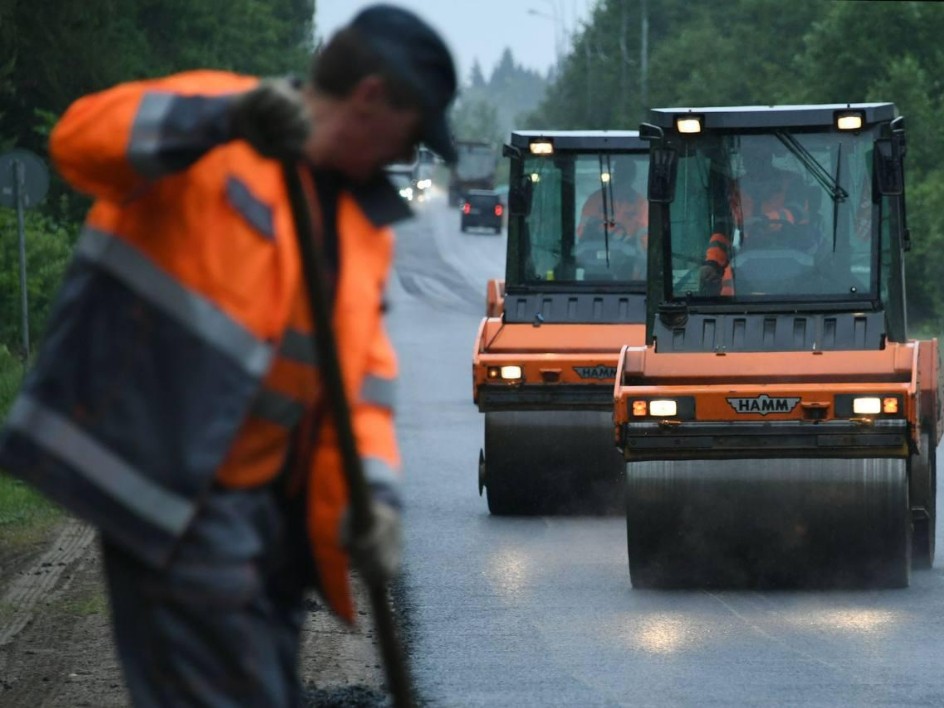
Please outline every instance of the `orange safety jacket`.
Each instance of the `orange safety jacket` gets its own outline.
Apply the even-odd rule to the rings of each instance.
[[[786,204],[789,177],[783,176],[778,188],[768,193],[765,198],[753,195],[750,190],[740,187],[736,183],[729,188],[729,204],[736,224],[743,230],[745,219],[762,215],[768,219],[788,223],[797,223],[797,207],[789,208]],[[713,264],[722,271],[720,295],[729,296],[734,295],[734,279],[730,264],[731,250],[733,245],[729,236],[720,232],[715,232],[710,237],[705,257],[706,263]]]
[[[630,239],[638,237],[642,248],[646,248],[648,240],[648,201],[640,195],[635,194],[628,198],[624,195],[616,194],[611,200],[608,194],[607,205],[611,218],[607,223],[612,237]],[[578,240],[583,239],[588,225],[593,221],[607,221],[603,206],[603,190],[597,190],[588,197],[583,206],[580,219],[576,231]]]
[[[154,566],[165,564],[196,514],[202,496],[213,483],[245,488],[271,482],[285,467],[298,422],[317,417],[321,422],[307,446],[309,532],[322,592],[340,616],[352,620],[347,558],[338,535],[348,495],[331,414],[314,415],[321,397],[299,253],[280,163],[257,155],[246,142],[230,140],[227,115],[234,94],[250,89],[257,79],[220,72],[202,71],[125,84],[79,100],[68,110],[51,135],[51,151],[59,171],[76,188],[96,197],[62,286],[43,345],[0,434],[0,465],[100,528],[108,538]],[[351,403],[354,432],[369,484],[390,503],[399,504],[399,459],[393,424],[393,394],[397,373],[396,359],[382,322],[384,292],[392,260],[393,234],[388,224],[410,214],[394,188],[386,182],[343,190],[337,206],[339,264],[333,316],[344,386]],[[299,168],[312,207],[317,200],[309,172]]]

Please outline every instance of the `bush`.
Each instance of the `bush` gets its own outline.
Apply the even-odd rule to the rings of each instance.
[[[77,230],[74,225],[63,223],[39,211],[27,211],[24,218],[25,232],[28,311],[31,347],[43,333],[52,303],[68,263]],[[0,348],[5,347],[11,352],[22,356],[22,305],[20,275],[18,226],[15,209],[0,208]]]
[[[3,421],[19,389],[23,376],[23,363],[9,352],[6,347],[0,345],[0,424]]]
[[[19,544],[33,542],[61,517],[61,513],[57,506],[48,501],[28,486],[0,471],[0,538],[3,546],[1,552]],[[5,417],[19,389],[23,376],[23,362],[0,344],[0,425]]]

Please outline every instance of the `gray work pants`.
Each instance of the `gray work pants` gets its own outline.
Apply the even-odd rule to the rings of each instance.
[[[304,515],[296,508],[291,509],[270,486],[248,490],[213,489],[168,566],[159,570],[143,564],[104,538],[102,544],[117,648],[129,692],[136,708],[204,707],[209,708],[248,707],[285,708],[303,705],[303,693],[297,671],[305,589],[312,584],[313,572],[305,532]]]

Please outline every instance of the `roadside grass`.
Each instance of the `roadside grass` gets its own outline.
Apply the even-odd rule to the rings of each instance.
[[[51,605],[49,610],[75,617],[84,617],[104,615],[109,611],[108,600],[103,587],[98,585],[83,589],[81,593],[76,596],[65,595]]]
[[[0,555],[4,551],[34,543],[42,539],[62,518],[62,510],[18,480],[0,472]],[[0,345],[0,422],[5,417],[20,386],[23,376],[23,364]]]
[[[63,518],[63,512],[55,505],[18,480],[3,474],[0,477],[0,546],[19,546],[31,544],[40,540]]]
[[[0,626],[6,625],[15,615],[17,610],[16,606],[8,602],[0,601]]]

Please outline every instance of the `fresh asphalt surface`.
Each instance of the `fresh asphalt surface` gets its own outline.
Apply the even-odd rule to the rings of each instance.
[[[398,229],[397,275],[391,285],[389,326],[400,355],[402,381],[397,419],[406,473],[406,540],[404,572],[398,597],[405,612],[405,635],[417,691],[423,703],[435,706],[907,706],[944,705],[944,570],[914,571],[910,589],[846,591],[633,591],[628,576],[624,519],[620,516],[508,518],[491,517],[477,489],[477,462],[483,436],[483,418],[471,401],[471,359],[475,334],[484,312],[486,279],[504,275],[505,234],[459,233],[459,214],[439,197],[417,206],[418,219]]]

